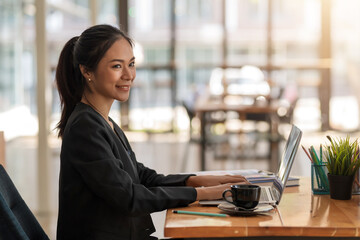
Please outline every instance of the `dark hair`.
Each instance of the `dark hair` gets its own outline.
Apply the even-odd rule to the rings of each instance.
[[[106,52],[113,44],[116,40],[123,38],[127,40],[131,46],[133,46],[133,42],[124,32],[117,28],[109,25],[96,25],[87,29],[78,37],[71,38],[65,45],[60,55],[56,71],[56,82],[60,98],[62,112],[60,121],[57,125],[57,129],[59,130],[58,136],[62,138],[68,118],[74,109],[76,104],[80,102],[86,85],[86,80],[83,76],[78,65],[83,65],[88,71],[94,71]]]

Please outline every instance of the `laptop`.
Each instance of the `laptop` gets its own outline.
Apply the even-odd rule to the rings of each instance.
[[[272,186],[261,186],[261,194],[259,204],[265,204],[278,205],[280,201],[290,173],[300,142],[302,136],[302,132],[299,128],[293,125],[291,131],[286,142],[285,148],[282,155],[278,170],[275,174],[275,177]],[[201,200],[198,204],[205,205],[217,205],[226,201],[224,200]]]

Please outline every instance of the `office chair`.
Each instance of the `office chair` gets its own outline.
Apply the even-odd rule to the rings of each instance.
[[[184,150],[184,154],[182,158],[181,172],[184,172],[186,170],[188,159],[190,147],[191,144],[195,144],[200,145],[201,143],[201,138],[198,134],[194,134],[194,131],[192,125],[192,121],[195,117],[196,115],[195,111],[192,105],[185,101],[180,101],[180,103],[184,109],[185,109],[190,122],[189,133],[189,138],[188,142],[187,142]],[[212,133],[211,126],[207,126],[205,130],[208,137],[207,142],[207,146],[216,146],[228,141],[227,138],[228,138],[227,134],[226,136],[214,135],[216,134]],[[219,114],[222,116],[205,116],[208,118],[207,122],[210,123],[209,125],[213,124],[224,123],[226,119],[225,120],[224,114]]]
[[[185,147],[184,154],[182,158],[181,172],[184,172],[186,169],[187,162],[190,145],[193,143],[198,144],[200,144],[200,139],[199,137],[195,137],[193,133],[192,122],[193,118],[195,117],[195,113],[191,106],[185,101],[181,101],[181,104],[184,108],[189,118],[190,123],[189,130],[189,140],[186,145]]]
[[[0,239],[13,240],[30,240],[34,239],[39,240],[49,239],[48,237],[20,195],[12,181],[2,165],[0,163]]]
[[[279,116],[280,123],[284,123],[293,124],[293,117],[295,108],[299,99],[298,85],[294,84],[289,84],[283,88],[281,96],[279,100],[280,100],[280,105],[278,113],[278,118]]]

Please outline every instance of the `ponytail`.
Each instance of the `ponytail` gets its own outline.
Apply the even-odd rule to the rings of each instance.
[[[68,119],[70,115],[74,109],[76,104],[80,102],[84,89],[85,84],[83,82],[83,78],[78,65],[73,54],[75,46],[79,37],[72,37],[65,45],[60,55],[59,60],[56,71],[56,83],[60,98],[61,106],[62,111],[60,120],[57,125],[57,129],[59,130],[58,136],[62,138],[64,131]]]
[[[124,32],[113,26],[104,24],[102,25],[95,25],[85,30],[80,37],[74,37],[66,43],[61,53],[56,71],[56,82],[60,98],[62,112],[60,121],[57,125],[57,129],[59,130],[58,136],[62,137],[68,120],[77,103],[81,101],[82,96],[87,85],[86,80],[83,76],[80,70],[79,65],[85,66],[88,71],[95,71],[98,64],[105,54],[108,49],[112,46],[115,41],[121,38],[125,39],[133,48],[133,42]]]

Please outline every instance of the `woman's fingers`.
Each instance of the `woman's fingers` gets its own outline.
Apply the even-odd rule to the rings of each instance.
[[[244,177],[239,175],[231,176],[226,175],[221,181],[222,184],[228,183],[232,183],[241,182],[249,183],[247,179]]]

